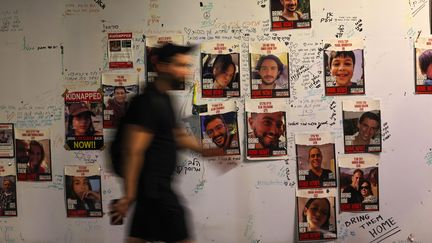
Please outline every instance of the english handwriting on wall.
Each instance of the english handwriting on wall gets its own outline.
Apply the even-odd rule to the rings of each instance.
[[[380,242],[400,232],[401,230],[397,224],[393,217],[385,218],[381,215],[375,216],[370,216],[367,214],[362,217],[361,215],[353,217],[349,221],[345,221],[345,225],[358,225],[361,230],[367,231],[372,238],[372,242],[376,242],[374,241]]]
[[[0,11],[0,32],[12,32],[23,31],[22,23],[20,19],[19,12],[18,10],[2,10],[4,11]]]

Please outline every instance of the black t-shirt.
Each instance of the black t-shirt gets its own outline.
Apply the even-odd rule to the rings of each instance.
[[[126,115],[125,120],[127,124],[133,124],[141,127],[154,135],[153,139],[149,147],[144,154],[144,165],[141,173],[138,194],[143,191],[145,196],[157,197],[161,191],[170,190],[170,185],[171,177],[175,169],[176,163],[176,144],[174,138],[173,130],[176,126],[174,111],[170,99],[168,95],[160,92],[155,88],[153,84],[148,84],[143,94],[136,96],[132,101]]]

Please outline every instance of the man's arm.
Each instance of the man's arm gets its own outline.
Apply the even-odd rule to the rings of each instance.
[[[154,134],[136,125],[127,125],[125,128],[125,136],[126,140],[122,148],[124,152],[124,158],[121,159],[124,164],[123,169],[124,180],[125,196],[118,201],[113,207],[114,212],[113,215],[115,217],[125,217],[128,210],[129,205],[136,199],[136,195],[138,184],[139,177],[144,164],[144,154],[150,145],[153,138]],[[118,218],[119,220],[122,218]]]
[[[174,133],[177,145],[182,148],[187,148],[197,152],[202,153],[202,146],[200,142],[195,136],[188,134],[184,128],[176,128],[178,129],[174,129]]]

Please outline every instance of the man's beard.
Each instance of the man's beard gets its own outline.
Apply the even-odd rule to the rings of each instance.
[[[266,137],[267,133],[262,134],[262,136],[258,136],[256,135],[256,131],[254,131],[255,137],[257,137],[260,144],[265,148],[271,148],[276,149],[274,148],[279,148],[279,139],[275,140],[277,141],[272,140],[270,143],[270,144],[265,143],[265,139],[264,138]]]
[[[177,78],[172,75],[168,73],[158,73],[158,77],[157,79],[167,83],[171,88],[171,89],[175,90],[180,88],[182,82],[184,82],[184,79],[182,80],[178,78]]]

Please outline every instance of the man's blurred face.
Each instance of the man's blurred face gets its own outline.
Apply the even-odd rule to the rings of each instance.
[[[186,76],[190,75],[192,74],[190,66],[191,66],[192,59],[190,55],[184,54],[176,54],[175,56],[171,58],[171,62],[167,64],[167,72],[176,79],[179,80],[184,80]]]
[[[362,176],[361,172],[357,172],[353,174],[352,179],[352,184],[356,186],[357,187],[359,186],[359,182],[361,178],[362,180]]]
[[[267,148],[274,147],[279,147],[279,138],[283,135],[284,131],[283,112],[275,112],[273,113],[257,113],[253,114],[249,119],[249,123],[253,131],[256,138],[258,138],[259,142],[262,146]]]
[[[228,137],[228,130],[225,124],[221,119],[217,118],[208,123],[206,127],[206,132],[209,138],[211,138],[214,143],[219,147],[224,147]]]
[[[11,188],[11,182],[8,180],[4,180],[3,183],[3,190],[9,192]]]
[[[285,9],[288,11],[292,12],[296,11],[298,4],[298,0],[280,0],[281,3],[285,11]]]
[[[120,104],[124,104],[126,101],[126,91],[122,88],[116,88],[114,91],[114,98],[116,102]]]

